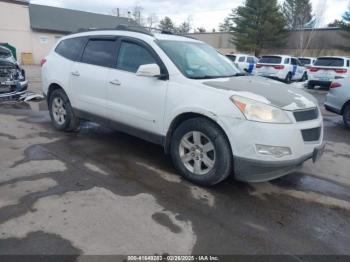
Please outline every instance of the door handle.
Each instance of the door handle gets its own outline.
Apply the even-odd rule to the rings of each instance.
[[[71,73],[73,74],[71,75],[76,76],[80,76],[80,73],[77,71],[75,71]]]
[[[121,82],[119,80],[115,79],[116,80],[112,80],[111,79],[110,84],[118,86],[122,85],[121,84]]]

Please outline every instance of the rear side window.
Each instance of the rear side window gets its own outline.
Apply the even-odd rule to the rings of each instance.
[[[296,59],[292,58],[291,61],[292,66],[293,65],[297,65],[298,64]]]
[[[344,59],[340,58],[329,58],[325,57],[323,58],[318,58],[315,63],[315,66],[328,66],[339,67],[343,67],[344,65]]]
[[[77,60],[85,43],[86,39],[85,37],[81,37],[77,38],[74,38],[68,39],[61,41],[57,47],[56,46],[55,52],[66,58],[70,60],[75,61]]]
[[[141,65],[152,64],[157,64],[157,62],[152,55],[146,48],[135,43],[127,42],[122,42],[121,44],[117,62],[117,67],[118,69],[130,72],[136,73],[139,68]]]
[[[255,59],[252,57],[248,57],[247,60],[247,62],[251,64],[255,63]]]
[[[117,43],[113,40],[90,40],[87,44],[84,51],[82,58],[82,62],[88,64],[106,67],[114,67],[116,58],[116,47],[115,43]]]
[[[282,58],[277,56],[264,56],[260,59],[259,63],[270,64],[281,64],[282,60]]]
[[[246,58],[244,57],[240,57],[238,61],[239,62],[245,62]]]

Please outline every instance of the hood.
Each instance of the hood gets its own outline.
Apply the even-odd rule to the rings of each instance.
[[[291,111],[313,108],[317,107],[317,101],[313,96],[304,91],[279,82],[261,77],[251,76],[253,77],[239,77],[209,80],[202,83],[203,84],[220,90],[233,91],[231,95],[237,95],[248,98],[286,110]]]
[[[16,68],[16,63],[8,59],[6,59],[0,58],[0,68]]]

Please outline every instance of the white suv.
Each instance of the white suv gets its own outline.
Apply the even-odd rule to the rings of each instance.
[[[312,96],[303,91],[260,77],[242,77],[236,68],[227,58],[205,43],[188,38],[173,35],[144,33],[125,30],[87,32],[63,37],[42,63],[43,91],[46,96],[53,125],[59,130],[68,131],[77,130],[80,120],[91,120],[108,124],[119,130],[163,146],[166,152],[171,154],[175,167],[186,178],[193,182],[207,186],[217,184],[232,174],[239,180],[254,182],[267,181],[291,173],[309,159],[317,160],[323,152],[323,122],[317,102]]]
[[[271,78],[281,80],[289,84],[293,81],[301,81],[303,82],[307,80],[308,76],[306,69],[297,58],[288,56],[273,55],[271,56],[262,56],[257,65],[256,66],[255,74],[257,75]]]
[[[231,54],[229,55],[225,55],[233,62],[234,62],[237,67],[243,71],[249,73],[249,74],[253,74],[255,67],[259,59],[254,56],[243,54]]]
[[[309,70],[309,76],[308,89],[312,89],[316,86],[321,86],[330,87],[332,81],[350,77],[350,58],[346,57],[334,57],[328,56],[330,57],[319,57],[314,64]]]

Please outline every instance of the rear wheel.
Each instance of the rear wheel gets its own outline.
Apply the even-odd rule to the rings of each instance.
[[[308,80],[308,76],[306,72],[305,72],[302,77],[301,80],[301,82],[304,82]]]
[[[78,118],[75,117],[74,113],[69,100],[66,94],[62,89],[58,89],[53,91],[54,92],[50,95],[49,104],[49,109],[51,120],[54,126],[57,130],[64,131],[74,131],[78,128],[80,123]]]
[[[344,123],[347,128],[350,128],[350,104],[347,104],[344,109],[343,116]]]
[[[315,84],[311,83],[313,82],[308,82],[307,88],[310,89],[314,89],[315,88]]]
[[[285,79],[285,83],[288,84],[290,84],[292,81],[292,73],[288,73],[288,74]]]
[[[219,183],[225,179],[231,174],[232,168],[232,155],[229,143],[223,131],[211,121],[204,118],[195,118],[183,122],[175,131],[171,143],[171,155],[175,166],[182,176],[188,180],[197,184],[205,186],[211,186]]]

